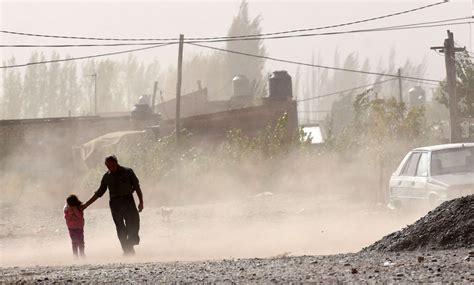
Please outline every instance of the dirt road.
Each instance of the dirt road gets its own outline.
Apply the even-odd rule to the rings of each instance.
[[[398,254],[346,254],[326,256],[309,256],[262,259],[242,259],[190,262],[152,263],[138,263],[95,265],[85,265],[23,268],[17,267],[0,269],[0,283],[29,282],[58,282],[62,283],[71,282],[99,283],[108,282],[142,283],[147,282],[220,282],[224,283],[241,282],[343,282],[389,282],[393,283],[414,282],[448,282],[472,284],[474,280],[474,260],[465,258],[469,252],[465,250],[457,251],[440,251],[428,253],[421,253],[417,252]]]
[[[35,281],[61,282],[74,281],[96,282],[193,281],[361,281],[461,281],[472,282],[473,262],[462,259],[468,255],[468,250],[458,251],[403,254],[399,255],[370,253],[337,255],[340,253],[356,252],[387,234],[415,221],[420,216],[394,217],[384,206],[357,202],[348,197],[261,193],[241,200],[203,205],[174,207],[169,221],[162,218],[160,208],[148,206],[141,215],[141,243],[136,249],[137,255],[131,259],[122,256],[109,210],[96,206],[85,213],[86,222],[85,235],[87,259],[77,260],[72,257],[70,243],[61,208],[31,207],[4,204],[0,207],[2,219],[0,226],[0,282]],[[426,261],[419,264],[416,258],[422,254]],[[386,259],[393,260],[384,266]],[[274,258],[288,255],[292,257]]]

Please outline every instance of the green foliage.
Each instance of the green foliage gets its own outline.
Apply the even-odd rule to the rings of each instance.
[[[286,155],[293,151],[307,149],[311,142],[311,138],[305,134],[301,128],[293,135],[288,129],[288,115],[286,112],[276,123],[274,126],[268,126],[254,137],[250,137],[243,134],[241,130],[229,130],[226,141],[224,143],[224,156],[234,161],[250,160],[255,159],[272,159]]]
[[[371,99],[369,95],[374,91],[368,90],[361,94],[357,95],[353,104],[354,116],[352,122],[341,133],[335,134],[332,131],[332,124],[329,124],[328,139],[325,146],[330,150],[334,150],[342,152],[349,151],[356,151],[362,149],[370,149],[382,151],[384,145],[394,141],[400,141],[413,142],[427,137],[427,129],[424,114],[424,108],[413,108],[404,115],[405,111],[405,105],[397,102],[394,98],[386,99]]]
[[[303,99],[313,97],[324,94],[346,90],[359,86],[365,85],[373,81],[378,82],[386,78],[380,76],[374,80],[364,74],[339,71],[329,71],[326,69],[317,69],[309,67],[295,74],[294,81],[296,83],[294,94],[297,94],[298,99]],[[321,113],[312,111],[317,110],[321,111],[330,110],[336,111],[331,114],[333,125],[332,131],[336,134],[340,132],[351,123],[353,117],[352,100],[359,91],[357,90],[342,92],[339,96],[327,96],[319,98],[315,100],[308,100],[301,103],[299,111],[300,122],[309,123],[316,121],[320,121],[324,118]],[[377,67],[374,63],[372,58],[362,58],[355,52],[350,53],[343,57],[337,48],[334,53],[333,66],[350,69],[370,71],[376,67],[377,71],[383,73],[396,74],[398,67],[395,49],[392,47],[388,60],[381,59]],[[407,59],[401,68],[402,75],[417,77],[424,77],[426,70],[426,61],[424,60],[416,64]],[[398,99],[399,85],[398,80],[393,80],[380,84],[374,84],[373,89],[381,98],[388,98],[396,93]],[[402,84],[402,92],[404,95],[403,101],[407,101],[408,90],[420,83],[404,80]],[[319,55],[316,63],[313,55],[312,58],[312,63],[323,64],[323,59]]]
[[[295,134],[288,131],[288,115],[284,114],[274,125],[268,126],[255,136],[245,135],[241,130],[233,129],[228,131],[225,141],[216,146],[197,146],[192,143],[194,136],[184,129],[181,134],[179,144],[176,144],[176,137],[174,133],[158,138],[153,133],[147,133],[143,136],[122,142],[114,149],[107,150],[117,154],[122,164],[132,167],[138,173],[149,180],[155,181],[171,181],[176,178],[177,169],[186,177],[186,181],[191,181],[199,176],[206,174],[211,169],[225,169],[234,168],[238,169],[242,162],[261,164],[285,156],[294,151],[306,152],[309,148],[311,140],[300,128]],[[101,178],[97,176],[103,171],[103,166],[99,165],[97,169],[88,172],[86,181],[96,181]]]
[[[176,144],[176,136],[175,132],[163,137],[157,139],[153,133],[148,133],[139,139],[120,144],[116,151],[122,161],[139,172],[151,177],[155,177],[158,179],[166,179],[173,175],[175,167],[179,161],[188,161],[193,159],[196,154],[196,149],[189,144],[189,140],[193,135],[185,130],[182,129],[179,144]]]
[[[474,117],[474,66],[471,58],[468,51],[456,55],[456,93],[458,100],[458,111],[461,117]],[[441,82],[435,98],[439,102],[448,108],[449,108],[448,94],[447,89],[447,85],[446,80]]]

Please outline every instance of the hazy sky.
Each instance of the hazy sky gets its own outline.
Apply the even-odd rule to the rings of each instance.
[[[57,1],[50,2],[36,1],[5,1],[1,0],[1,29],[32,33],[52,34],[97,37],[177,37],[181,32],[187,37],[216,36],[224,36],[238,10],[241,1],[216,1],[212,2],[192,1]],[[396,49],[397,61],[401,64],[408,58],[417,63],[426,58],[429,67],[426,77],[438,79],[444,76],[444,59],[431,50],[430,47],[442,45],[448,28],[454,32],[456,42],[472,50],[472,31],[468,25],[458,26],[383,32],[376,32],[345,35],[311,37],[292,39],[268,40],[265,43],[269,56],[286,59],[310,62],[312,52],[321,54],[323,64],[332,65],[334,52],[337,47],[343,56],[351,52],[358,52],[361,58],[370,57],[374,72],[380,58],[388,59],[391,47]],[[263,32],[315,27],[367,18],[400,11],[439,1],[327,1],[249,1],[250,17],[261,15]],[[467,1],[455,1],[409,14],[333,30],[360,29],[472,16],[472,1]],[[149,59],[155,57],[164,64],[175,64],[177,57],[177,45],[152,50],[136,52],[136,56],[142,59]],[[1,34],[0,41],[4,44],[44,44],[79,43],[75,40],[34,38]],[[61,56],[69,55],[78,56],[130,49],[131,47],[96,47],[92,48],[69,48],[57,49]],[[18,63],[27,62],[31,49],[21,49],[1,48],[3,59],[15,54]],[[286,69],[294,74],[295,66],[267,61],[267,70]],[[197,52],[209,52],[195,47],[185,46],[185,56]],[[43,48],[48,55],[52,48]],[[214,46],[223,47],[223,43],[215,43]],[[109,57],[120,59],[123,55]]]

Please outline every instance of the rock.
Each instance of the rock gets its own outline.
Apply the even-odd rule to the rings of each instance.
[[[417,259],[418,263],[421,263],[426,259],[422,256],[418,256]]]
[[[351,271],[352,274],[357,274],[358,272],[359,271],[355,268],[352,268]]]

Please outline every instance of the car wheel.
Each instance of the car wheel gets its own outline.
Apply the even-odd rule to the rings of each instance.
[[[399,211],[402,207],[402,205],[400,201],[398,200],[390,200],[389,205],[388,203],[388,208],[391,210]]]
[[[431,210],[437,207],[438,205],[439,207],[440,201],[437,195],[433,194],[432,194],[430,195],[429,196],[429,204],[430,210]]]

